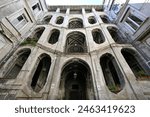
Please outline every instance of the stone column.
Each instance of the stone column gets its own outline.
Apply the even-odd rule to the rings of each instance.
[[[57,99],[59,90],[59,87],[61,75],[61,62],[63,61],[59,60],[62,58],[59,56],[57,56],[55,63],[55,67],[53,68],[52,79],[51,85],[49,91],[48,99],[53,100]]]
[[[59,13],[60,12],[60,8],[57,8],[56,13]]]
[[[106,84],[105,83],[103,74],[102,69],[100,66],[100,62],[96,52],[95,53],[91,53],[91,54],[92,70],[91,68],[92,71],[94,76],[93,77],[93,81],[95,85],[94,90],[95,88],[95,92],[94,92],[96,95],[96,99],[102,99],[100,100],[110,99],[108,93],[106,89]]]
[[[99,24],[103,23],[103,22],[98,14],[94,8],[92,8],[92,12],[93,12],[96,19],[99,23]]]
[[[88,20],[86,16],[85,10],[86,9],[82,8],[83,19],[83,23],[84,27],[87,27],[88,25]]]

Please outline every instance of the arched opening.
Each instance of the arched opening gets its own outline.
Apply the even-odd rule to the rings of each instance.
[[[54,44],[58,41],[60,33],[60,31],[56,29],[54,29],[51,31],[51,35],[48,41],[50,44]]]
[[[83,33],[76,31],[74,32],[72,32],[67,35],[66,45],[65,52],[68,53],[83,53],[87,52],[87,48],[85,36]]]
[[[130,49],[125,48],[121,50],[121,52],[129,66],[137,78],[137,79],[141,80],[139,79],[146,79],[147,76],[150,76],[150,71],[149,67],[145,64],[141,57],[138,53],[131,49]]]
[[[107,27],[108,30],[111,36],[116,43],[124,43],[121,41],[125,39],[122,38],[124,38],[122,34],[117,28],[113,27]]]
[[[31,50],[29,49],[24,49],[20,51],[19,51],[16,56],[16,60],[15,60],[13,65],[5,76],[5,78],[11,79],[15,79],[18,75],[20,72],[22,68],[29,56],[31,52]]]
[[[92,30],[93,41],[94,39],[95,43],[100,44],[104,42],[105,40],[104,36],[101,30],[99,29],[96,29]]]
[[[101,20],[102,18],[103,23],[110,23],[110,21],[108,17],[109,16],[104,15],[100,15]]]
[[[100,65],[101,65],[105,80],[106,84],[108,88],[111,92],[116,93],[120,92],[123,88],[125,83],[123,75],[114,57],[110,54],[107,53],[103,55],[100,59]]]
[[[35,30],[33,34],[33,35],[30,36],[30,39],[35,41],[36,42],[39,40],[45,29],[45,27],[40,27],[36,29]]]
[[[41,28],[37,28],[32,34],[33,35],[31,35],[20,44],[20,46],[31,45],[31,46],[35,46],[38,41],[43,33],[45,29],[45,27],[39,27]]]
[[[56,23],[57,24],[62,24],[64,20],[64,17],[60,16],[58,18],[57,16]]]
[[[47,15],[49,16],[45,16],[43,19],[44,23],[47,24],[49,23],[52,17],[51,15]]]
[[[51,60],[50,56],[46,54],[42,54],[39,58],[40,59],[35,72],[34,73],[33,77],[32,78],[31,86],[32,88],[35,92],[39,92],[44,86],[47,80],[48,75],[50,68],[51,64]]]
[[[60,99],[71,100],[81,100],[94,99],[93,87],[92,80],[91,72],[89,66],[83,61],[78,59],[74,59],[70,61],[65,65],[64,66],[62,70],[61,77],[60,85],[59,89],[59,95],[58,95]]]
[[[69,28],[72,29],[79,28],[83,28],[83,23],[82,19],[78,18],[72,18],[74,19],[70,19],[69,24]]]
[[[95,24],[96,22],[96,20],[94,16],[90,16],[88,19],[88,22],[91,24]]]

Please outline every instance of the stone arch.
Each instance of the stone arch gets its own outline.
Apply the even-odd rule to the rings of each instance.
[[[93,39],[95,43],[100,44],[104,42],[105,40],[104,36],[101,30],[99,29],[93,29],[92,32]]]
[[[56,23],[57,24],[62,24],[64,20],[64,17],[60,16],[58,18],[57,16]]]
[[[40,55],[37,67],[32,78],[31,87],[35,92],[39,92],[44,86],[47,80],[48,75],[51,65],[51,57],[50,56],[46,54],[41,54],[43,55]]]
[[[39,40],[45,29],[45,27],[40,27],[36,28],[33,32],[33,34],[27,39],[32,39],[37,42]]]
[[[91,24],[95,24],[97,22],[94,16],[90,16],[89,18],[88,16],[88,22]]]
[[[122,38],[124,38],[121,32],[115,27],[110,26],[108,27],[107,28],[111,36],[116,43],[122,43],[122,40],[125,40]]]
[[[92,80],[92,76],[91,71],[89,65],[84,61],[76,58],[69,61],[63,66],[62,70],[60,83],[59,90],[59,97],[60,99],[73,100],[82,100],[93,99],[95,98],[94,93],[93,85]]]
[[[68,53],[83,53],[87,52],[87,48],[85,35],[82,33],[78,31],[76,31],[69,33],[67,36],[66,44],[65,48],[65,52]]]
[[[27,48],[20,50],[16,55],[16,57],[14,61],[13,60],[13,64],[5,76],[5,78],[11,79],[15,79],[17,77],[25,63],[29,56],[31,52],[31,49]]]
[[[44,23],[47,24],[49,23],[52,17],[52,15],[48,15],[44,17],[43,20]]]
[[[103,23],[110,23],[110,21],[108,17],[109,16],[104,15],[100,15],[101,20],[102,18]]]
[[[123,48],[121,51],[121,52],[129,66],[133,72],[134,74],[137,78],[137,79],[141,80],[139,79],[144,79],[148,76],[150,75],[150,70],[148,66],[143,60],[142,58],[135,50],[127,48]]]
[[[69,20],[69,27],[70,29],[79,28],[83,28],[83,23],[82,19],[78,18],[73,18]]]
[[[51,44],[55,44],[58,40],[60,35],[60,31],[57,29],[53,29],[51,32],[50,38],[49,38],[48,42]]]
[[[111,54],[107,53],[103,55],[100,58],[100,65],[101,65],[104,76],[105,81],[108,88],[111,92],[116,93],[120,92],[123,88],[125,84],[124,77],[115,59]]]

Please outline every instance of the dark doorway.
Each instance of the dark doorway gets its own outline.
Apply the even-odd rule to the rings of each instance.
[[[69,62],[64,66],[61,76],[60,89],[59,94],[61,95],[61,99],[70,100],[85,100],[89,99],[94,98],[93,93],[93,87],[92,83],[91,72],[89,67],[85,62],[78,59],[74,59]]]

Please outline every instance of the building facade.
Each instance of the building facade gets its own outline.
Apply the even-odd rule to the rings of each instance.
[[[81,6],[47,6],[45,0],[2,0],[0,3],[0,18],[1,22],[0,33],[0,99],[44,99],[53,100],[51,99],[60,100],[80,100],[123,99],[150,99],[150,86],[149,82],[150,78],[150,57],[149,34],[150,28],[149,22],[150,20],[149,15],[145,10],[139,11],[134,9],[133,5],[130,5],[130,1],[125,1],[124,4],[116,4],[114,0],[106,0],[103,5]]]

